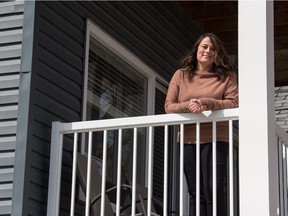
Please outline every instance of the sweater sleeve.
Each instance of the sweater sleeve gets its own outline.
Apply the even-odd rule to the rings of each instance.
[[[181,74],[184,73],[180,70],[177,70],[174,74],[170,82],[166,97],[165,104],[165,109],[166,113],[178,113],[189,112],[188,105],[189,101],[181,102],[180,103],[178,99],[179,97],[179,91],[181,80]]]
[[[236,74],[231,72],[228,78],[227,84],[223,95],[223,98],[219,100],[220,99],[208,98],[201,98],[200,100],[202,104],[207,106],[208,110],[216,110],[230,108],[237,108],[238,106],[238,87]]]

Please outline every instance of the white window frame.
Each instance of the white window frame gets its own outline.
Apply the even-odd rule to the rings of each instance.
[[[98,26],[88,19],[87,21],[86,42],[85,59],[84,82],[83,101],[83,105],[82,120],[85,121],[87,120],[86,115],[87,103],[87,96],[88,74],[89,48],[90,38],[90,35],[109,50],[115,54],[124,61],[131,66],[148,79],[147,94],[147,115],[151,115],[154,114],[155,100],[156,73],[142,61],[126,48],[108,34]]]

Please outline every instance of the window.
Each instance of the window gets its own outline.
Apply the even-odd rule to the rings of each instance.
[[[88,76],[87,107],[87,112],[86,117],[89,119],[102,119],[123,117],[130,116],[138,116],[147,114],[147,107],[146,103],[147,99],[147,78],[140,73],[102,45],[91,36],[90,41]]]
[[[156,73],[153,71],[124,47],[90,21],[88,21],[87,26],[86,67],[85,86],[83,110],[83,120],[93,120],[115,118],[130,116],[141,116],[150,114],[154,114],[155,105]],[[123,130],[122,151],[122,181],[128,181],[132,179],[132,154],[133,130]],[[117,172],[117,154],[118,136],[117,131],[108,131],[107,140],[108,144],[107,157],[107,180],[115,185]],[[148,147],[146,145],[146,131],[140,129],[138,132],[138,157],[139,161],[137,164],[137,179],[138,183],[145,184],[146,161],[146,151]],[[93,156],[99,163],[99,168],[101,171],[103,135],[102,132],[95,132],[93,135]],[[86,145],[82,145],[82,152],[87,152]]]

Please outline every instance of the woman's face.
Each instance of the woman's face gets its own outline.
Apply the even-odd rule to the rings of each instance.
[[[200,43],[198,47],[197,54],[198,66],[202,67],[198,69],[204,68],[211,67],[215,61],[215,49],[212,44],[209,37],[205,37]]]

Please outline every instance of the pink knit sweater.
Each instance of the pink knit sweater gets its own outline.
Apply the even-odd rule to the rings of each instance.
[[[200,99],[202,104],[207,106],[209,110],[216,110],[228,108],[234,108],[238,107],[238,92],[237,77],[232,71],[226,79],[222,81],[217,79],[217,75],[210,72],[203,72],[197,73],[190,81],[185,74],[183,69],[179,69],[174,74],[170,82],[165,103],[165,109],[166,113],[185,113],[190,112],[188,108],[188,103],[191,98]],[[207,143],[212,142],[212,123],[202,123],[200,126],[200,143]],[[228,122],[217,122],[217,128],[216,133],[217,141],[223,141],[228,142],[229,138],[228,127]],[[196,143],[196,128],[195,123],[191,125],[185,125],[184,130],[184,142],[188,144]]]

